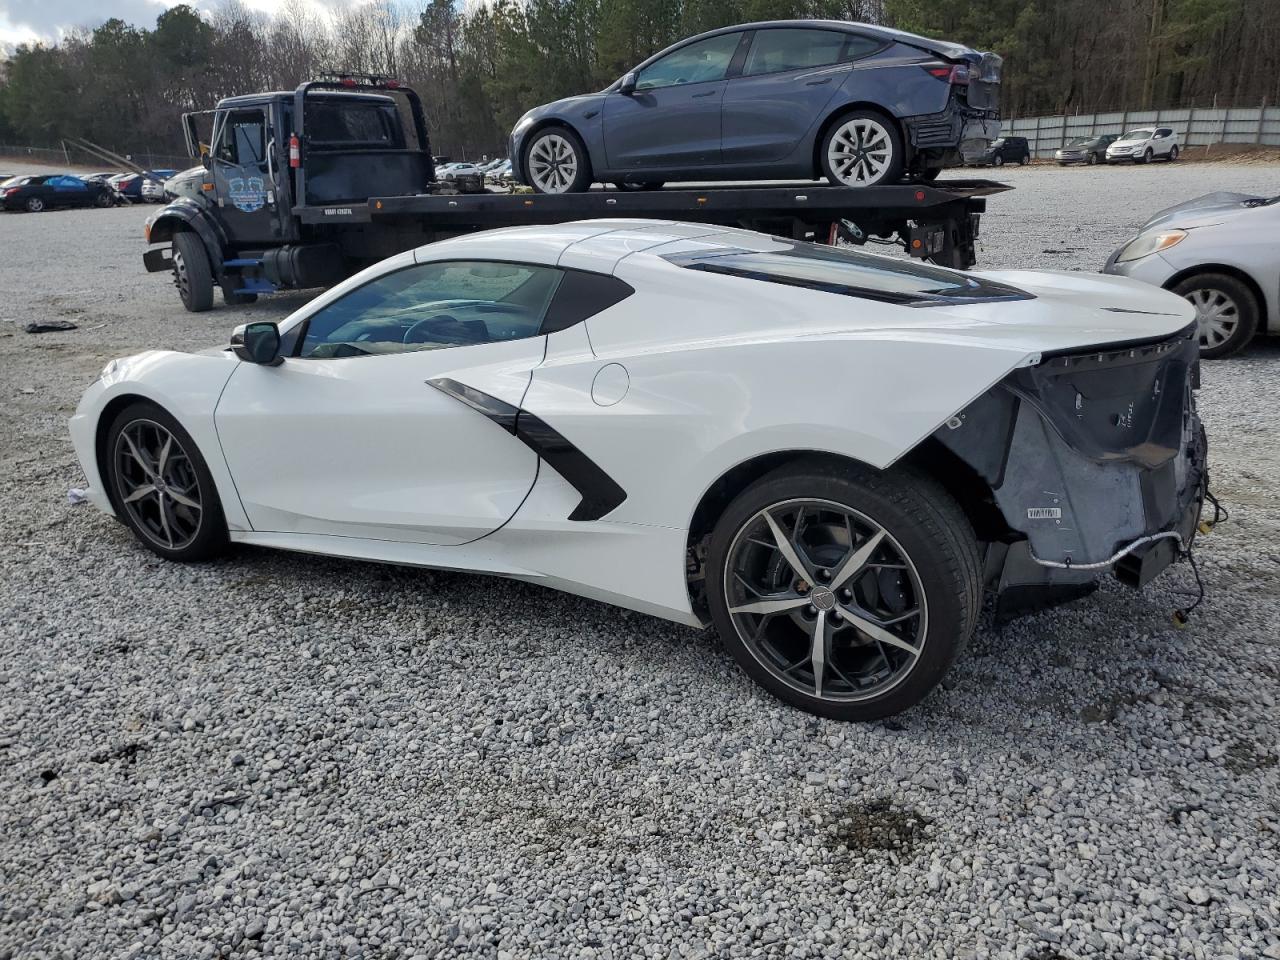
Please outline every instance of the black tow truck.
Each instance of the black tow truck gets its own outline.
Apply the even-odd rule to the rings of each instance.
[[[381,259],[426,243],[484,229],[595,218],[643,218],[691,221],[744,227],[815,242],[898,243],[916,257],[962,269],[975,263],[975,241],[986,196],[1010,188],[986,179],[849,188],[817,184],[725,186],[647,191],[602,190],[560,195],[491,191],[477,178],[437,182],[422,103],[414,90],[392,78],[345,74],[304,82],[296,90],[225,98],[212,110],[183,115],[188,152],[201,161],[179,196],[147,221],[144,263],[149,272],[171,272],[185,307],[194,313],[210,309],[216,285],[229,305],[252,302],[258,294],[282,289],[326,287]],[[198,134],[204,125],[209,131],[207,143]]]

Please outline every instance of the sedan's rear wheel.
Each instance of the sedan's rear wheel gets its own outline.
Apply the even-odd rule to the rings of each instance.
[[[34,213],[43,212],[46,206],[42,198],[33,196],[27,199],[25,205],[25,209],[29,212]]]
[[[900,135],[895,124],[881,115],[868,111],[855,111],[837,120],[825,136],[821,150],[822,173],[836,186],[862,187],[895,182],[901,179],[905,168],[904,151]]]
[[[1167,158],[1169,162],[1173,162],[1177,160],[1179,155],[1179,150],[1177,145],[1173,145],[1168,153]]]
[[[525,171],[531,185],[537,193],[558,194],[586,191],[591,183],[590,165],[586,150],[580,139],[566,127],[549,127],[539,132],[532,139],[525,151]]]
[[[108,433],[105,469],[116,511],[144,545],[166,559],[187,561],[207,559],[220,553],[227,545],[227,531],[215,485],[206,463],[189,434],[165,411],[152,403],[140,402],[129,406],[115,418]]]
[[[777,470],[743,492],[723,514],[711,537],[708,582],[713,619],[729,651],[750,676],[785,702],[814,713],[842,720],[873,720],[897,713],[919,702],[939,681],[975,628],[981,594],[977,545],[971,527],[954,501],[932,480],[908,470],[887,475],[811,462]]]
[[[1252,339],[1257,328],[1259,311],[1257,299],[1248,285],[1235,277],[1226,274],[1206,273],[1184,279],[1172,288],[1173,292],[1180,294],[1195,307],[1199,335],[1201,356],[1208,359],[1224,357],[1241,349]]]

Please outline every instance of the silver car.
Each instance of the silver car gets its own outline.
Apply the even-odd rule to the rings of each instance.
[[[1142,280],[1182,295],[1196,307],[1202,357],[1215,358],[1234,353],[1246,345],[1257,331],[1280,333],[1280,196],[1268,198],[1220,191],[1165,209],[1151,218],[1132,239],[1112,254],[1103,271]]]

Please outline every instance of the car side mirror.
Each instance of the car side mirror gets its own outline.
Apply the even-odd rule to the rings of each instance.
[[[232,333],[230,343],[232,350],[238,358],[246,362],[262,365],[275,366],[283,362],[283,358],[279,356],[281,339],[277,324],[269,321],[258,321],[237,326]]]
[[[629,72],[622,77],[619,86],[619,93],[623,95],[630,96],[635,92],[637,83],[637,75],[633,72]]]

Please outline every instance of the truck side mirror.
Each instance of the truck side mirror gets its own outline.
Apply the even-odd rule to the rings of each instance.
[[[273,366],[278,365],[284,361],[279,355],[281,338],[277,324],[269,321],[258,321],[237,326],[233,331],[230,342],[231,349],[240,360],[255,364]]]
[[[620,82],[618,92],[623,95],[629,96],[635,93],[637,82],[637,75],[633,72],[629,72],[623,76]]]

